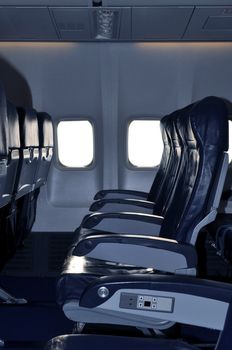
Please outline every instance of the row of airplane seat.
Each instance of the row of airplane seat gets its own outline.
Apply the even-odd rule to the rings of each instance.
[[[178,134],[175,123],[175,116],[178,112],[180,116],[181,111],[178,111],[171,114],[170,116],[162,118],[160,125],[163,142],[163,151],[161,160],[158,171],[151,186],[149,193],[126,190],[117,190],[99,191],[95,196],[95,202],[90,207],[90,211],[96,212],[125,211],[133,211],[154,214],[162,216],[165,211],[168,202],[169,196],[175,184],[176,174],[178,171],[181,158],[182,149],[183,145]]]
[[[0,268],[2,269],[8,260],[16,251],[30,232],[35,218],[36,200],[41,186],[46,183],[53,152],[53,130],[51,117],[46,113],[38,113],[33,109],[26,108],[15,106],[8,100],[2,85],[0,87],[0,111],[1,115],[0,124],[0,132],[1,136],[0,147],[0,221],[1,228],[0,241]]]
[[[96,212],[85,216],[80,226],[76,231],[75,238],[65,261],[57,287],[57,300],[68,318],[82,325],[86,323],[131,326],[146,329],[155,329],[156,338],[147,339],[99,335],[65,335],[51,340],[47,345],[46,350],[67,350],[102,349],[110,347],[113,349],[194,350],[201,349],[186,339],[180,340],[161,333],[172,328],[175,323],[218,330],[220,334],[214,350],[229,350],[232,339],[230,330],[232,315],[232,286],[226,283],[204,280],[198,277],[198,259],[196,245],[202,228],[215,220],[228,167],[228,110],[224,100],[216,97],[207,97],[169,115],[160,120],[164,147],[160,168],[149,193],[123,190],[102,190],[94,197],[97,201],[92,204],[92,209],[97,210],[104,207],[103,212]]]

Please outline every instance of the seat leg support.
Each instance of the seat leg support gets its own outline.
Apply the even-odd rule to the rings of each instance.
[[[26,304],[27,302],[27,300],[23,298],[17,298],[10,294],[2,288],[0,288],[0,301],[1,299],[4,304]]]

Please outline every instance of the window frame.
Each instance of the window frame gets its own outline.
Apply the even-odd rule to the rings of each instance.
[[[68,118],[62,117],[57,119],[54,124],[55,130],[55,165],[59,170],[66,171],[88,171],[94,168],[95,168],[96,164],[96,128],[96,124],[94,119],[90,117],[81,116],[79,117],[66,117]],[[70,121],[87,121],[91,124],[93,132],[93,157],[92,162],[88,165],[84,167],[70,167],[65,165],[61,162],[59,158],[58,137],[58,125],[62,122],[68,122]]]
[[[143,166],[137,166],[132,164],[129,159],[129,130],[130,124],[134,121],[144,120],[145,121],[156,121],[160,122],[162,118],[162,116],[152,115],[153,116],[146,115],[144,116],[132,116],[128,118],[125,125],[126,125],[125,145],[125,162],[128,169],[135,171],[151,171],[156,170],[159,166],[159,164],[156,165],[151,167],[146,166],[142,167]]]

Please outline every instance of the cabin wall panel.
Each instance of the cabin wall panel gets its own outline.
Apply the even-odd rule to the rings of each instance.
[[[157,169],[145,169],[137,170],[129,165],[126,158],[126,131],[128,123],[133,117],[153,116],[158,118],[201,98],[210,95],[216,95],[232,100],[232,67],[231,63],[232,51],[232,43],[87,43],[78,44],[70,43],[38,43],[34,44],[18,43],[0,43],[0,66],[2,79],[5,84],[9,98],[18,105],[33,106],[39,111],[44,110],[51,114],[56,124],[61,118],[90,117],[96,127],[96,161],[94,167],[84,170],[63,170],[54,159],[47,184],[41,191],[38,203],[37,218],[34,228],[35,231],[73,231],[78,225],[86,212],[95,192],[102,188],[127,188],[148,190]]]

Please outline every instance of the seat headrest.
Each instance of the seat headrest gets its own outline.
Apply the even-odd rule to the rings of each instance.
[[[162,138],[164,146],[169,146],[169,142],[168,137],[166,131],[166,129],[168,121],[168,117],[166,116],[164,117],[160,120],[160,128],[162,136]]]
[[[32,147],[39,147],[39,133],[37,115],[36,111],[34,109],[30,109],[18,108],[19,119],[20,131],[20,135],[21,147],[25,148]]]
[[[178,117],[179,113],[181,113],[181,109],[180,111],[176,111],[168,115],[168,121],[166,124],[166,131],[168,135],[170,141],[172,145],[172,146],[176,148],[181,146],[181,139],[178,132],[176,124],[176,121]]]
[[[8,128],[7,109],[7,104],[5,92],[2,84],[0,82],[0,156],[2,157],[6,157],[8,153]]]
[[[38,115],[39,135],[39,139],[40,147],[53,147],[54,143],[53,138],[53,126],[52,119],[50,115],[44,112],[39,112]]]
[[[183,145],[184,146],[190,148],[195,148],[197,147],[197,143],[196,138],[192,129],[191,120],[190,121],[191,112],[194,107],[194,104],[191,104],[180,110],[176,112],[176,121],[175,119],[176,127],[177,131]]]
[[[11,148],[20,148],[20,140],[19,121],[19,117],[15,106],[9,102],[7,102],[8,122],[9,138],[8,147]]]
[[[211,96],[206,98],[195,104],[194,108],[191,113],[191,120],[192,128],[198,141],[204,146],[214,146],[224,151],[228,150],[229,143],[228,136],[228,110],[226,104],[223,99],[216,97]]]

